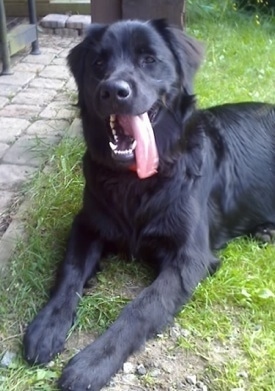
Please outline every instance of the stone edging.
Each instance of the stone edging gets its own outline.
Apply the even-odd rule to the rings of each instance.
[[[71,15],[73,16],[62,14],[49,14],[41,19],[40,25],[43,29],[43,32],[50,34],[53,34],[65,37],[76,37],[83,34],[88,26],[90,25],[91,21],[91,16],[87,15]]]
[[[17,247],[19,243],[27,238],[24,219],[27,211],[31,209],[31,201],[29,197],[27,197],[22,202],[7,229],[4,233],[0,240],[0,275],[5,273],[7,266]],[[66,133],[65,137],[82,137],[82,133],[80,132],[81,122],[79,118],[75,118],[69,127]],[[49,171],[49,166],[47,164],[41,172]]]

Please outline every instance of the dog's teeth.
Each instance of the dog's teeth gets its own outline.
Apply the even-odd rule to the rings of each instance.
[[[110,122],[115,122],[116,120],[116,116],[117,115],[113,114],[111,115],[110,116]]]
[[[117,145],[116,145],[110,141],[109,144],[110,148],[114,151],[117,149]]]
[[[111,147],[114,153],[114,154],[121,155],[126,155],[132,153],[132,149],[124,150],[113,149],[112,147]]]
[[[134,140],[131,146],[131,150],[134,150],[135,149],[137,145],[137,142],[138,141]]]

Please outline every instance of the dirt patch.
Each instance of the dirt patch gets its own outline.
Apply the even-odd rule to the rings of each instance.
[[[141,351],[130,357],[123,367],[103,390],[108,391],[178,391],[207,391],[206,379],[204,374],[206,367],[206,361],[202,358],[188,350],[186,350],[177,346],[178,335],[184,331],[177,325],[169,327],[166,332],[158,336],[153,340],[147,342],[145,347]],[[75,331],[68,340],[66,346],[66,350],[61,357],[64,361],[93,341],[96,337],[95,334],[79,332]]]

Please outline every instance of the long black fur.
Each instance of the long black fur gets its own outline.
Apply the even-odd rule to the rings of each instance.
[[[113,325],[95,341],[71,359],[62,374],[59,385],[62,390],[82,391],[87,389],[94,391],[100,390],[120,368],[130,354],[137,350],[148,339],[169,324],[178,310],[189,300],[199,282],[217,269],[219,262],[213,252],[235,237],[263,231],[270,233],[275,223],[275,109],[272,105],[261,103],[228,104],[203,110],[197,110],[193,93],[193,78],[201,62],[203,50],[201,44],[181,32],[170,27],[163,21],[140,22],[136,21],[125,21],[110,25],[92,25],[85,39],[71,51],[68,61],[78,87],[80,107],[87,150],[84,157],[84,173],[86,181],[82,208],[73,223],[66,255],[60,266],[49,301],[28,327],[24,339],[25,356],[30,363],[46,363],[62,350],[68,331],[72,324],[76,307],[86,282],[96,273],[100,257],[111,249],[151,263],[156,268],[157,276],[153,283],[145,289],[126,307]],[[136,173],[114,161],[109,146],[107,117],[113,113],[137,115],[149,110],[155,103],[159,109],[153,125],[160,161],[157,175],[140,180]],[[131,97],[125,102],[103,100],[102,87],[114,80],[125,80],[131,88]]]

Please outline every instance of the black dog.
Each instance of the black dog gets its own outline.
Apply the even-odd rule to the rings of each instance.
[[[217,269],[219,263],[212,252],[236,236],[259,233],[272,234],[275,221],[275,106],[261,103],[245,103],[219,106],[205,110],[196,109],[192,88],[194,75],[201,61],[202,49],[201,45],[180,31],[167,26],[164,21],[125,21],[109,25],[92,25],[84,41],[71,51],[68,61],[78,86],[80,107],[87,149],[84,158],[85,185],[83,208],[74,220],[66,256],[60,267],[50,300],[28,327],[24,338],[25,354],[28,362],[45,363],[62,350],[67,333],[72,324],[76,307],[85,284],[96,272],[100,258],[109,251],[122,252],[138,259],[143,259],[153,264],[158,272],[155,281],[124,309],[115,323],[101,336],[72,359],[64,370],[58,386],[63,390],[100,390],[119,369],[130,354],[137,350],[144,342],[171,322],[176,312],[188,301],[199,282]]]

